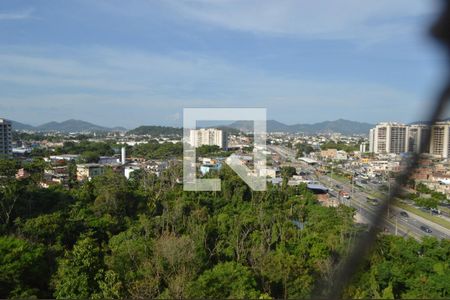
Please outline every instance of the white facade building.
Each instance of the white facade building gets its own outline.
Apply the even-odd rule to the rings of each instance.
[[[450,145],[449,132],[450,122],[438,122],[431,127],[430,153],[430,154],[442,157],[443,158],[448,158],[450,153]]]
[[[402,153],[407,152],[406,142],[407,130],[407,126],[403,124],[397,123],[380,123],[373,129],[371,131],[372,136],[368,138],[371,143],[369,149],[376,153],[391,153],[398,154]]]
[[[375,152],[374,148],[375,134],[375,129],[370,129],[369,134],[369,151],[370,153],[374,153]]]
[[[131,172],[132,174],[133,172],[141,169],[139,166],[126,166],[124,169],[124,176],[129,180],[131,176]]]
[[[365,153],[366,151],[366,143],[362,143],[361,145],[360,143],[360,150],[358,150],[362,153]]]
[[[429,125],[421,124],[406,125],[397,123],[381,123],[369,131],[369,151],[373,153],[382,154],[398,154],[406,152],[427,153],[443,158],[450,158],[450,121],[444,122],[438,122],[430,127]],[[430,142],[425,144],[429,135]]]
[[[429,153],[430,151],[429,144],[426,144],[424,149],[422,149],[422,147],[426,138],[429,133],[430,135],[430,128],[428,125],[420,124],[416,124],[408,126],[407,135],[407,148],[408,152],[423,153]]]
[[[222,130],[216,129],[210,129],[212,128],[207,129],[201,128],[203,129],[191,130],[190,129],[189,142],[193,147],[199,147],[205,145],[211,145],[209,146],[215,145],[219,146],[222,150],[227,148],[227,139],[226,135]]]

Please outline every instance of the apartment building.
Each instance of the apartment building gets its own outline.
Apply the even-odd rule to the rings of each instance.
[[[372,152],[377,153],[393,153],[398,154],[406,152],[406,144],[407,126],[403,124],[390,122],[388,123],[382,123],[378,124],[375,128],[371,130],[369,140],[370,144],[369,148]]]
[[[430,153],[430,144],[425,142],[426,138],[430,133],[430,128],[428,125],[420,124],[416,124],[408,126],[407,137],[407,148],[408,152],[421,153]],[[424,149],[421,148],[424,147]]]
[[[438,156],[445,158],[448,158],[450,153],[449,149],[450,147],[449,132],[450,122],[438,122],[431,127],[430,154]]]
[[[5,119],[0,119],[0,156],[11,156],[12,154],[12,126],[11,122]]]
[[[227,149],[227,139],[226,135],[222,130],[209,128],[208,129],[202,128],[203,129],[190,130],[189,142],[193,147],[199,147],[205,145],[216,145],[223,149]]]
[[[104,174],[105,170],[104,166],[94,163],[91,163],[87,164],[78,164],[77,167],[77,180],[79,181],[90,180],[95,177],[100,176]]]
[[[370,153],[374,153],[375,151],[374,146],[375,148],[375,128],[371,129],[370,128],[369,135],[369,151]]]
[[[430,127],[429,125],[419,124],[407,125],[396,123],[381,123],[369,131],[369,151],[373,153],[382,154],[388,154],[386,153],[397,154],[407,152],[424,153],[428,153],[441,158],[449,158],[450,152],[450,121],[438,122]],[[426,142],[429,136],[429,143]]]

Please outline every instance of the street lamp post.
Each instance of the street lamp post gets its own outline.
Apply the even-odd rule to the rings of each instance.
[[[395,229],[395,234],[397,237],[398,233],[398,216],[396,216]]]

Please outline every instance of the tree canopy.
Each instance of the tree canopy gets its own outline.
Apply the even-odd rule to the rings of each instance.
[[[66,188],[58,187],[43,189],[32,179],[16,180],[14,174],[19,166],[12,162],[0,161],[2,172],[0,191],[1,210],[0,243],[0,298],[20,297],[117,299],[122,298],[243,298],[308,298],[318,283],[328,280],[362,229],[353,222],[354,210],[346,206],[326,207],[320,205],[304,183],[298,186],[277,186],[269,184],[266,192],[253,192],[229,167],[225,166],[216,174],[222,180],[220,192],[186,192],[177,181],[182,175],[181,165],[174,165],[157,176],[142,170],[127,181],[123,175],[110,171],[92,180]],[[431,238],[420,241],[381,235],[376,248],[346,291],[346,297],[373,298],[448,298],[450,242]],[[41,171],[38,163],[32,170]],[[286,169],[286,177],[294,170]]]

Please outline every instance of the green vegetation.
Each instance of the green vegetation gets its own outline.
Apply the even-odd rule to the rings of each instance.
[[[414,200],[416,204],[416,205],[429,209],[436,209],[438,206],[439,202],[440,201],[435,198],[431,197],[427,198],[423,197],[419,197]]]
[[[112,156],[115,152],[111,144],[106,143],[102,142],[96,142],[82,141],[78,143],[74,142],[64,142],[63,147],[57,148],[55,150],[55,154],[83,154],[87,152],[91,153],[95,153],[99,156]]]
[[[224,298],[233,299],[259,299],[262,295],[256,288],[256,280],[250,269],[236,262],[218,263],[213,269],[205,271],[201,276],[190,285],[190,294],[193,298],[200,299],[205,299],[209,298],[218,299]]]
[[[351,181],[351,175],[347,173],[345,173],[340,169],[333,166],[329,167],[326,168],[329,170],[330,170],[329,176],[333,179],[343,183],[350,183]]]
[[[111,143],[101,142],[91,142],[86,140],[82,140],[79,142],[64,142],[63,147],[55,148],[54,154],[81,154],[80,161],[86,163],[98,163],[100,156],[111,156],[115,154],[114,148],[118,147]],[[38,155],[40,151],[39,151],[34,155]]]
[[[63,139],[63,137],[58,135],[48,135],[41,133],[28,133],[16,131],[13,130],[12,135],[13,141],[41,141],[46,140],[52,142],[61,142]]]
[[[420,243],[413,239],[404,239],[400,237],[392,236],[386,236],[379,240],[376,249],[367,261],[364,267],[364,272],[359,273],[353,284],[347,288],[347,294],[345,298],[357,298],[366,299],[370,298],[383,299],[433,299],[448,298],[450,295],[450,273],[448,256],[449,254],[450,242],[447,240],[438,241],[431,238],[426,238]]]
[[[282,179],[283,178],[287,178],[287,179],[293,176],[294,175],[296,175],[296,168],[291,166],[284,166],[286,167],[282,167],[280,171]]]
[[[440,225],[450,230],[450,222],[449,222],[442,218],[433,215],[427,212],[425,212],[410,205],[405,204],[398,201],[396,203],[395,201],[395,206],[399,207],[405,210],[415,214],[423,218]]]
[[[267,192],[254,192],[228,167],[224,166],[218,174],[222,181],[221,192],[187,192],[175,181],[183,176],[181,166],[173,166],[157,177],[144,171],[136,171],[130,180],[110,170],[103,175],[81,185],[74,184],[70,189],[59,187],[39,189],[38,179],[45,167],[39,159],[30,163],[31,178],[19,181],[13,176],[20,165],[13,161],[0,161],[0,298],[92,298],[96,299],[143,298],[284,298],[309,298],[315,286],[331,277],[334,269],[345,256],[361,229],[353,224],[354,209],[344,206],[326,208],[318,204],[315,196],[303,185],[294,187],[269,185]],[[376,249],[346,292],[347,297],[448,298],[450,242],[427,239],[422,243],[381,235]],[[286,176],[292,169],[285,169]]]
[[[196,153],[197,157],[207,156],[226,157],[230,156],[233,152],[229,151],[222,150],[219,146],[213,145],[203,145],[201,146],[196,148]]]
[[[183,133],[183,129],[181,128],[170,127],[160,126],[141,126],[127,132],[127,135],[149,135],[154,137],[164,135],[177,135],[181,136]]]
[[[154,140],[150,142],[145,144],[139,144],[131,148],[130,152],[132,156],[145,158],[148,159],[161,159],[166,158],[177,157],[181,158],[183,151],[183,147],[182,143],[164,143],[160,144],[158,141]]]
[[[311,145],[303,143],[297,143],[299,144],[295,144],[295,148],[297,151],[296,157],[298,158],[308,154],[312,152],[314,152],[314,148]]]
[[[351,152],[359,150],[359,145],[355,144],[349,144],[341,142],[336,142],[338,143],[331,141],[325,143],[320,146],[321,150],[325,150],[332,149],[342,150],[347,152]]]
[[[417,206],[423,207],[429,209],[437,209],[440,203],[449,202],[445,194],[432,190],[422,183],[418,183],[415,188],[416,188],[417,193],[412,193],[408,194],[408,198],[414,201]]]
[[[342,174],[337,173],[333,173],[332,176],[330,175],[333,179],[338,181],[342,183],[348,183],[346,184],[350,183],[350,179],[346,176],[345,176]]]

